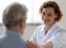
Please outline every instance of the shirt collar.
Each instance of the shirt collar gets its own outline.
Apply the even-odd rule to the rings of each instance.
[[[54,23],[48,31],[49,32],[55,31],[57,28],[57,23]],[[45,25],[43,25],[39,28],[42,28],[40,30],[41,32],[45,32]]]
[[[54,23],[48,31],[48,33],[52,33],[56,31],[57,31],[57,23],[55,23],[55,25]]]

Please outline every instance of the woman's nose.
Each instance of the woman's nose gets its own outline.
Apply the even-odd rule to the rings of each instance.
[[[43,17],[42,15],[42,19],[45,20],[48,18],[45,14]]]

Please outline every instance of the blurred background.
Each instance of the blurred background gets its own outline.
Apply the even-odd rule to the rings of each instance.
[[[3,27],[2,18],[2,13],[3,11],[6,7],[7,6],[12,3],[14,2],[18,2],[22,4],[25,4],[26,5],[28,9],[28,12],[27,17],[28,15],[27,19],[26,24],[27,22],[26,26],[23,37],[24,37],[25,40],[28,40],[34,32],[36,30],[37,26],[41,25],[42,23],[41,18],[39,13],[39,9],[43,2],[47,1],[49,0],[0,0],[0,35],[6,30],[4,26]],[[63,13],[63,17],[59,23],[58,24],[64,28],[66,29],[66,21],[65,23],[66,19],[66,0],[53,0],[57,2],[60,7],[60,8]]]

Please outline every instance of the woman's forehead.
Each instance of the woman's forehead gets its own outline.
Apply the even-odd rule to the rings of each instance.
[[[43,8],[42,13],[46,12],[47,13],[54,13],[54,8],[48,7],[47,8]]]

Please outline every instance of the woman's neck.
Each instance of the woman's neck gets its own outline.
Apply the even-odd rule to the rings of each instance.
[[[52,24],[45,25],[45,34],[47,34],[48,30],[52,27],[54,23]]]

